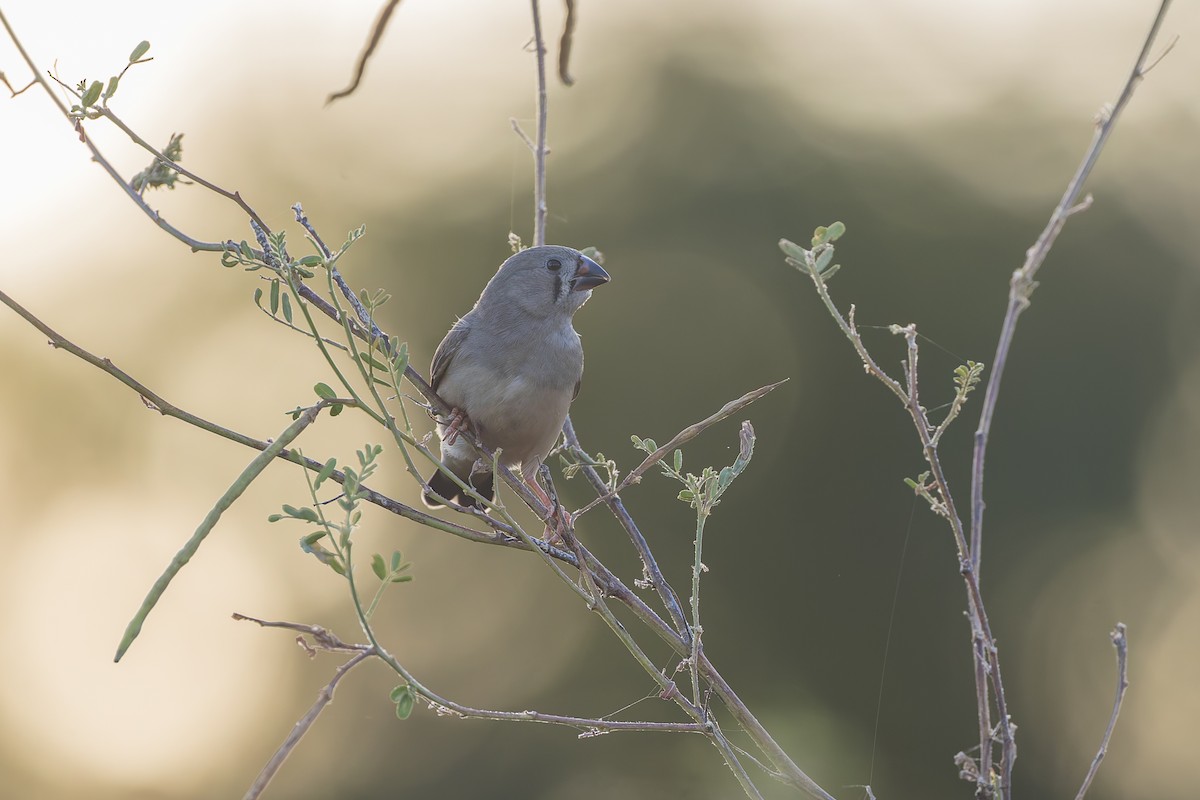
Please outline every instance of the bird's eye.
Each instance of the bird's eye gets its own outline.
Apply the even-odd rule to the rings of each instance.
[[[549,259],[546,265],[549,270],[553,271],[557,271],[561,269],[562,263],[557,259]]]

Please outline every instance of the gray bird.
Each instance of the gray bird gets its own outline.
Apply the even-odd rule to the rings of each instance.
[[[500,463],[510,467],[520,466],[521,477],[548,506],[548,500],[535,481],[536,472],[558,439],[571,403],[579,390],[583,369],[583,353],[580,338],[572,326],[572,316],[589,298],[593,288],[609,281],[609,275],[594,261],[574,249],[562,246],[541,246],[524,249],[507,259],[488,283],[471,311],[455,323],[435,351],[431,369],[431,385],[456,414],[438,423],[442,462],[486,499],[494,498],[494,478],[489,465],[477,464],[476,452],[458,432],[469,425],[488,449],[501,449]],[[433,473],[423,500],[432,509],[445,505],[435,494],[464,506],[474,503],[451,479],[440,471]]]

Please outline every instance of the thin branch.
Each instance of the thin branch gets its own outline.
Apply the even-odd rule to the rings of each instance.
[[[336,669],[330,681],[321,689],[316,700],[303,717],[298,720],[281,745],[264,766],[244,796],[244,800],[257,800],[261,795],[300,741],[309,731],[322,711],[332,702],[335,690],[343,678],[355,667],[374,655],[373,651],[366,649],[358,652],[351,658]]]
[[[1117,683],[1113,707],[1102,741],[1075,799],[1082,800],[1089,789],[1107,752],[1110,740],[1116,725],[1128,685],[1127,672],[1127,649],[1126,626],[1118,622],[1110,636],[1116,652],[1117,666]]]
[[[546,190],[546,146],[548,106],[545,61],[546,49],[542,32],[539,4],[539,0],[531,0],[537,70],[537,113],[536,148],[534,152],[535,170],[535,184],[534,197],[535,211],[533,246],[541,246],[546,244],[546,219],[547,213]]]
[[[569,71],[569,61],[572,48],[574,31],[576,26],[576,5],[575,0],[565,0],[566,13],[563,31],[560,38],[559,49],[558,72],[561,81],[564,85],[571,86],[575,83]]]
[[[997,649],[977,577],[960,518],[932,436],[934,429],[919,401],[918,387],[919,373],[917,334],[914,324],[896,330],[905,336],[908,349],[905,372],[907,377],[908,397],[906,405],[918,434],[926,461],[930,468],[947,519],[954,534],[960,562],[960,571],[966,586],[968,598],[968,615],[972,629],[981,761],[978,778],[981,791],[992,784],[992,739],[991,710],[987,688],[989,679],[995,694],[1002,753],[1001,796],[1011,799],[1011,771],[1017,754],[1012,723],[1009,716]],[[820,277],[814,272],[814,280],[820,282]]]
[[[127,125],[107,106],[100,106],[95,109],[115,125],[135,143],[150,153],[161,163],[207,189],[237,204],[248,216],[269,233],[270,229],[253,208],[243,199],[238,191],[231,191],[212,183],[167,157],[159,150],[146,141]]]
[[[601,495],[586,504],[573,514],[577,518],[599,504],[607,501],[632,484],[639,483],[642,475],[653,466],[672,453],[675,449],[694,438],[711,426],[733,415],[787,382],[786,380],[761,387],[725,404],[722,408],[712,415],[682,430],[666,443],[662,445],[649,455],[620,482],[616,488]]]
[[[30,80],[25,86],[18,90],[14,89],[3,72],[0,70],[0,81],[10,92],[11,97],[14,98],[18,96],[36,84],[37,80]]]
[[[536,146],[535,144],[520,126],[519,121],[515,118],[510,118],[510,124],[513,130],[526,146],[532,154],[536,152]]]
[[[1012,274],[1009,299],[981,410],[979,425],[975,434],[972,468],[971,519],[970,549],[975,573],[980,571],[983,517],[985,507],[983,492],[986,452],[1002,379],[1019,316],[1029,305],[1032,293],[1036,287],[1035,277],[1075,206],[1083,186],[1099,157],[1117,121],[1145,74],[1150,53],[1171,1],[1162,1],[1136,61],[1117,101],[1110,110],[1102,113],[1090,144],[1081,162],[1044,229],[1033,246],[1027,251],[1025,263]]]
[[[605,501],[616,519],[626,531],[642,562],[644,574],[655,590],[667,611],[678,635],[690,646],[690,629],[677,596],[666,580],[641,531],[624,506],[620,497],[613,495]],[[568,447],[583,457],[583,473],[598,494],[607,493],[608,485],[590,463],[594,460],[583,451],[569,414],[565,421],[563,431]]]
[[[328,96],[326,105],[351,94],[358,88],[365,71],[366,65],[380,41],[393,12],[401,0],[389,0],[380,12],[373,26],[366,45],[360,53],[351,82],[347,87]]]

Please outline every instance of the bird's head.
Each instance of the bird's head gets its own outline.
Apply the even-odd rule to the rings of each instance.
[[[600,265],[577,250],[565,246],[550,245],[526,248],[507,259],[486,287],[480,299],[480,306],[494,302],[509,306],[517,306],[531,316],[546,317],[557,315],[570,316],[587,301],[593,288],[609,281],[609,276]]]

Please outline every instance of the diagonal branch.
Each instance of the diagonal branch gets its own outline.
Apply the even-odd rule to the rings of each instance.
[[[978,573],[980,568],[984,503],[983,492],[986,452],[1003,374],[1011,347],[1019,315],[1029,306],[1032,293],[1036,287],[1035,277],[1069,217],[1074,213],[1083,186],[1096,163],[1121,113],[1128,104],[1136,88],[1152,64],[1147,66],[1151,51],[1171,1],[1162,1],[1136,61],[1113,108],[1100,111],[1092,141],[1047,224],[1035,243],[1027,252],[1024,264],[1012,274],[1009,299],[982,405],[979,424],[975,434],[972,468],[970,547],[974,570]]]
[[[367,63],[379,43],[392,15],[401,0],[389,0],[380,12],[373,26],[367,42],[360,54],[351,82],[347,87],[328,96],[326,105],[352,94],[358,87],[364,74]]]
[[[711,426],[729,417],[758,400],[785,383],[787,379],[761,387],[725,404],[722,408],[712,415],[683,429],[670,440],[651,453],[618,484],[616,488],[601,495],[591,501],[574,513],[576,518],[600,504],[607,501],[632,484],[640,482],[641,477],[646,471],[666,457],[675,449],[694,438]]]

